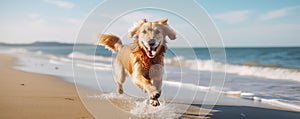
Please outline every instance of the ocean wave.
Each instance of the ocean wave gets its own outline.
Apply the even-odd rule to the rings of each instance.
[[[43,57],[48,59],[49,63],[57,65],[68,65],[66,64],[72,65],[70,64],[74,62],[75,66],[81,67],[82,68],[100,70],[106,70],[104,71],[112,70],[112,66],[110,62],[112,61],[112,58],[111,57],[107,57],[90,55],[78,52],[73,52],[67,55],[68,56],[61,55],[57,55],[45,53],[39,50],[35,51],[30,51],[24,48],[12,48],[1,52],[9,54],[22,54],[32,56],[36,56]],[[73,57],[75,60],[72,59]],[[95,62],[94,60],[95,57]]]
[[[79,64],[75,64],[75,66],[84,68],[89,69],[102,70],[108,71],[113,69],[110,67],[94,66],[94,65],[83,64],[77,63]]]
[[[77,60],[74,62],[71,61],[73,60],[69,58],[57,57],[53,57],[49,59],[49,63],[60,65],[65,65],[67,64],[72,65],[72,62],[75,66],[87,69],[103,70],[106,71],[112,70],[112,68],[111,64],[104,63],[98,62],[89,61],[83,60]]]
[[[278,66],[268,65],[260,65],[252,63],[244,63],[244,65],[225,64],[211,60],[204,60],[198,59],[196,60],[186,59],[183,57],[175,57],[171,58],[165,58],[165,64],[175,66],[185,67],[189,68],[193,70],[203,71],[222,72],[247,76],[252,76],[265,78],[272,79],[276,79],[291,80],[300,82],[300,73],[299,69],[291,69]],[[93,55],[86,54],[79,52],[73,52],[66,55],[68,56],[63,57],[51,54],[43,53],[45,52],[39,51],[31,52],[24,48],[13,48],[4,52],[11,54],[31,54],[41,56],[45,56],[49,58],[52,63],[60,64],[72,62],[74,58],[77,63],[84,63],[80,66],[86,65],[90,65],[83,68],[98,67],[102,67],[107,68],[111,68],[111,64],[110,64],[113,59],[112,57],[108,57]],[[104,62],[107,64],[96,64],[99,62]],[[222,69],[228,69],[225,71]]]
[[[164,84],[175,87],[180,87],[178,88],[182,87],[192,90],[196,90],[207,91],[211,89],[210,87],[205,86],[201,86],[193,84],[188,83],[184,83],[173,81],[163,81]]]
[[[56,56],[56,55],[44,53],[43,51],[39,50],[35,51],[31,51],[25,48],[12,48],[5,50],[1,51],[1,52],[13,55],[20,54],[39,56],[43,56],[50,59],[57,59],[60,58]]]
[[[274,67],[258,66],[238,65],[230,64],[226,64],[218,62],[211,60],[199,60],[201,59],[196,60],[192,60],[186,59],[182,57],[176,57],[172,58],[166,58],[165,61],[166,64],[171,65],[178,66],[187,67],[193,70],[205,71],[222,72],[230,73],[235,74],[247,76],[252,76],[265,78],[272,79],[280,79],[298,81],[300,82],[300,71],[296,69],[290,69],[282,67]],[[226,69],[225,71],[223,70]]]
[[[105,61],[110,62],[112,61],[112,57],[106,57],[102,56],[90,55],[79,52],[73,52],[69,54],[68,55],[67,57],[69,58],[80,59],[94,61],[92,60]]]
[[[24,53],[29,53],[29,51],[27,49],[23,48],[13,48],[5,50],[4,50],[1,52],[11,54],[17,53],[21,53],[26,54]]]
[[[54,64],[60,65],[64,65],[64,63],[53,59],[51,59],[50,58],[49,63]]]
[[[183,88],[191,90],[193,90],[206,91],[204,92],[210,91],[223,94],[224,95],[238,97],[244,99],[261,102],[264,103],[279,107],[287,109],[295,110],[296,111],[300,111],[300,106],[298,105],[284,102],[278,99],[269,99],[258,96],[257,97],[254,93],[239,91],[227,91],[219,90],[219,89],[215,87],[201,86],[189,83],[185,83],[173,81],[163,81],[164,84],[170,86],[179,88]]]
[[[91,55],[86,54],[78,52],[71,52],[67,57],[71,59],[72,62],[72,58],[76,60],[73,60],[75,65],[76,66],[89,69],[103,70],[107,71],[112,70],[112,66],[110,62],[112,61],[112,58],[110,57],[97,56]],[[108,63],[103,63],[106,62]],[[66,60],[65,58],[64,60]]]

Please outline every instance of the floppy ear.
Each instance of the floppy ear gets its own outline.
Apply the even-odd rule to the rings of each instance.
[[[172,29],[167,25],[163,25],[163,29],[165,33],[169,38],[171,40],[175,40],[176,38],[176,33],[172,30],[174,29]]]
[[[154,22],[154,23],[159,24],[167,25],[167,23],[168,19],[166,18],[159,20]]]
[[[167,23],[168,19],[166,18],[153,22],[157,24],[162,24],[163,25],[163,29],[165,33],[171,40],[175,40],[176,38],[176,33],[169,27]]]
[[[141,20],[135,24],[134,25],[129,31],[129,37],[132,38],[135,34],[136,36],[136,33],[143,24],[147,22],[147,20],[145,19],[143,19]]]

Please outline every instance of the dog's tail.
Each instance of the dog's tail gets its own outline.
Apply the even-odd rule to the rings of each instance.
[[[121,41],[120,38],[114,35],[110,34],[101,34],[99,37],[98,41],[100,45],[106,46],[104,47],[112,51],[113,52],[118,52],[123,46]]]

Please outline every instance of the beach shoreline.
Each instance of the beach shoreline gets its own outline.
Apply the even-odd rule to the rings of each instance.
[[[62,79],[55,76],[49,75],[25,72],[13,68],[17,59],[11,55],[0,54],[1,66],[0,73],[1,77],[0,82],[1,83],[0,90],[0,112],[1,110],[0,118],[82,118],[86,119],[97,118],[139,118],[119,108],[118,106],[126,106],[122,98],[121,101],[110,99],[90,98],[92,97],[83,98],[87,95],[91,96],[96,95],[102,95],[103,93],[98,91],[94,91],[84,87],[78,86],[79,90],[78,91],[73,83],[67,82]],[[285,118],[296,119],[300,118],[299,112],[281,110],[279,109],[268,109],[263,106],[259,107],[253,107],[254,105],[249,100],[250,104],[246,104],[244,100],[236,98],[233,102],[242,103],[238,105],[224,105],[217,103],[217,105],[213,107],[213,110],[206,110],[202,108],[202,112],[200,112],[202,105],[198,102],[194,102],[191,105],[175,103],[175,107],[181,107],[188,106],[186,112],[181,115],[180,118],[195,119],[207,118],[216,119],[229,118],[233,119],[238,118],[274,118],[272,119],[281,118]],[[85,96],[78,97],[80,94]]]

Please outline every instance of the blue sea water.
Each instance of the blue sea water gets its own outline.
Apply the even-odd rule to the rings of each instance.
[[[226,53],[227,62],[225,62],[229,64],[240,65],[247,65],[256,66],[285,68],[296,69],[300,69],[300,47],[267,47],[249,48],[224,48]],[[211,60],[210,54],[208,48],[169,48],[166,53],[166,57],[171,57],[180,56],[184,58],[189,59],[195,58],[202,60]],[[67,55],[73,52],[73,45],[67,44],[68,45],[52,46],[35,46],[27,45],[23,48],[25,48],[29,51],[34,52],[40,51],[46,53],[58,55]],[[95,55],[108,57],[113,56],[111,52],[100,46],[78,45],[80,52],[86,54],[91,55]],[[223,50],[223,48],[215,48],[218,49]],[[17,47],[23,47],[22,45],[20,46],[14,46]],[[7,47],[6,45],[2,47]],[[173,53],[176,52],[176,54]]]
[[[210,52],[209,48],[169,48],[165,56],[165,72],[163,90],[176,93],[167,86],[177,87],[184,86],[188,88],[193,87],[202,90],[215,90],[220,92],[225,95],[234,95],[244,99],[257,100],[279,106],[285,106],[300,111],[300,47],[261,47],[259,48],[215,48],[214,52]],[[30,44],[0,44],[0,52],[17,56],[22,67],[16,67],[19,69],[34,72],[54,75],[62,77],[67,81],[73,82],[73,76],[77,84],[94,89],[99,89],[105,92],[114,92],[115,86],[112,77],[112,65],[111,63],[115,55],[101,46],[84,44],[77,44],[74,51],[74,44],[54,43],[39,43]],[[124,87],[127,94],[134,95],[146,95],[135,88],[125,88],[135,86],[127,80]],[[211,53],[223,53],[218,51],[225,50],[226,54],[226,62],[217,59],[211,60]],[[215,81],[224,80],[224,87],[212,87],[212,83],[211,74],[217,75]],[[226,76],[223,80],[222,76],[225,71],[216,69],[212,70],[212,65],[222,68],[226,68]],[[172,93],[163,93],[162,97],[172,98]]]

